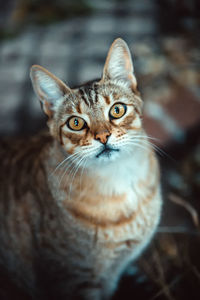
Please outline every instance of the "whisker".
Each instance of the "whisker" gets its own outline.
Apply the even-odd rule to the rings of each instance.
[[[156,150],[156,146],[160,151],[159,147],[158,147],[154,144],[150,142],[150,141],[146,139],[146,136],[134,136],[136,137],[131,137],[131,141],[132,140],[135,142],[142,142],[143,144],[150,145],[155,149],[153,150]]]
[[[81,187],[81,182],[84,171],[86,165],[87,159],[90,155],[96,153],[96,149],[91,150],[89,153],[86,154],[85,159],[84,165],[83,165],[80,178],[80,189]]]
[[[58,164],[54,170],[55,171],[51,171],[53,172],[49,175],[51,176],[66,162],[72,158],[74,156],[81,152],[82,151],[79,151],[75,153],[68,156],[62,161]]]
[[[82,157],[75,166],[77,168],[73,168],[74,171],[75,169],[74,174],[72,170],[72,172],[73,174],[69,189],[69,194],[68,192],[69,198],[70,199],[72,187],[75,176],[80,168],[83,160],[84,160],[85,157]],[[70,173],[71,175],[71,170]]]
[[[130,144],[134,145],[146,151],[147,151],[151,150],[147,147],[143,147],[145,146],[138,143],[136,143],[130,140],[129,143]]]
[[[80,190],[81,188],[81,183],[83,175],[87,161],[87,158],[89,157],[86,157],[82,168],[80,178],[80,183],[79,181],[80,185]]]
[[[160,141],[160,139],[147,135],[133,135],[133,137],[142,138],[148,138],[146,139],[150,140]]]
[[[81,150],[77,152],[70,156],[70,159],[65,161],[65,163],[64,161],[62,167],[65,168],[63,172],[63,174],[61,174],[59,181],[59,186],[60,186],[64,177],[69,169],[72,168],[70,172],[67,177],[69,178],[70,176],[73,172],[77,165],[78,163],[79,165],[79,159],[80,159],[79,155],[81,152],[84,156],[84,159],[87,155],[87,157],[94,153],[96,153],[96,149],[94,149],[88,152],[87,150],[87,153],[83,153],[83,151]],[[70,162],[66,169],[65,167],[67,162],[68,162],[70,161]],[[70,160],[71,158],[71,162]]]
[[[95,153],[96,153],[96,149],[92,149],[92,150],[86,153],[83,153],[83,158],[82,156],[78,162],[77,163],[77,159],[75,164],[74,166],[70,172],[68,176],[70,177],[72,173],[73,175],[71,181],[70,187],[69,190],[69,199],[70,197],[70,196],[72,188],[73,183],[75,176],[80,168],[82,168],[80,178],[80,184],[81,186],[81,181],[86,164],[88,157]]]
[[[63,179],[66,174],[68,169],[77,161],[79,160],[78,154],[75,158],[74,156],[73,159],[68,166],[64,171],[62,175],[60,180],[59,181],[59,186],[60,186]]]
[[[137,137],[132,139],[137,140],[137,138],[139,138],[138,141],[141,141],[139,142],[143,141],[150,144],[156,152],[160,154],[161,156],[165,156],[174,161],[175,160],[162,149],[158,146],[154,144],[150,141],[148,141],[146,140],[146,136],[135,136]]]
[[[146,139],[138,138],[139,139],[136,138],[132,140],[136,141],[134,142],[139,142],[144,144],[147,145],[151,145],[152,148],[161,155],[161,156],[165,154],[166,153],[162,153],[164,152],[157,146],[149,141],[145,140]]]

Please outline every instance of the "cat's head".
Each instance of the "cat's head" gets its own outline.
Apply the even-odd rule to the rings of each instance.
[[[68,154],[74,155],[83,161],[100,164],[104,162],[108,163],[113,161],[121,156],[126,156],[134,146],[133,138],[139,134],[142,130],[141,115],[142,102],[137,91],[137,85],[135,76],[133,72],[133,66],[130,53],[127,44],[121,39],[116,39],[111,46],[107,56],[101,80],[93,82],[75,89],[72,89],[41,66],[34,65],[31,69],[31,78],[35,92],[40,100],[44,111],[49,117],[48,125],[50,129],[51,134],[57,139]]]

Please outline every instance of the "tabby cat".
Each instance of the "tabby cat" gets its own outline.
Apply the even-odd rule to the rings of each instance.
[[[101,80],[91,82],[73,90],[41,66],[35,65],[31,67],[31,77],[34,89],[48,118],[48,124],[50,135],[45,133],[26,140],[12,140],[12,146],[5,142],[1,146],[1,187],[0,210],[0,265],[35,299],[84,299],[91,300],[110,299],[116,289],[121,275],[128,264],[138,257],[149,243],[155,231],[160,218],[161,200],[158,163],[150,142],[142,126],[142,101],[138,92],[130,53],[127,44],[121,39],[116,39],[111,46],[105,64]]]

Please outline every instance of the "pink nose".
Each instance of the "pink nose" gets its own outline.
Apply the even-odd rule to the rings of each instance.
[[[108,139],[110,135],[110,133],[106,130],[104,131],[102,131],[95,134],[95,139],[100,141],[101,143],[106,144]]]

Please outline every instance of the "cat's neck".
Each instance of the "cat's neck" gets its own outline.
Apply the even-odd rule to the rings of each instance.
[[[103,194],[121,194],[125,192],[137,182],[139,178],[143,177],[146,172],[148,161],[149,160],[145,158],[149,155],[149,150],[144,150],[133,148],[130,152],[120,159],[121,160],[114,161],[106,165],[104,165],[99,168],[89,170],[89,173],[93,176],[98,178],[99,188]]]
[[[78,168],[70,162],[61,146],[56,141],[55,140],[50,149],[47,164],[49,177],[50,187],[59,192],[63,191],[68,194],[70,190],[76,190],[78,194],[80,191],[86,193],[88,189],[94,189],[98,192],[105,195],[122,194],[127,191],[127,188],[133,186],[136,181],[141,178],[144,177],[147,169],[148,159],[145,158],[148,157],[150,149],[133,148],[127,155],[125,155],[120,159],[106,164],[106,163],[99,165],[97,164],[93,167],[80,167]],[[62,163],[65,159],[67,164]]]
[[[55,142],[49,150],[49,156],[46,162],[46,166],[48,169],[49,188],[55,202],[67,218],[72,216],[80,221],[89,222],[88,224],[99,224],[98,222],[108,223],[117,222],[122,219],[132,216],[137,210],[139,206],[140,197],[140,193],[146,193],[144,187],[141,192],[140,184],[144,181],[148,181],[148,172],[152,154],[151,147],[145,149],[139,148],[134,148],[122,159],[114,161],[106,165],[92,168],[78,169],[76,173],[72,166],[72,172],[67,166],[63,168],[59,168],[55,171],[57,165],[66,158],[59,144]]]

